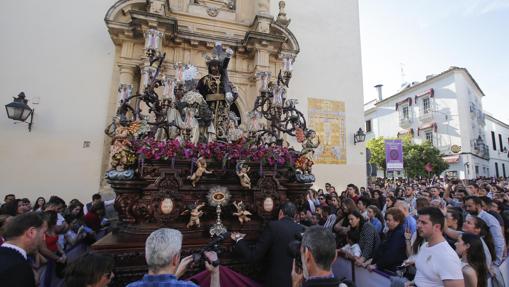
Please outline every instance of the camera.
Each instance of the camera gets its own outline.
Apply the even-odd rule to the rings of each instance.
[[[291,241],[288,245],[288,252],[289,256],[295,260],[295,263],[296,267],[299,271],[302,270],[302,266],[301,253],[300,251],[302,243],[303,233],[298,233],[296,234],[295,235],[295,240]]]
[[[216,267],[220,264],[220,260],[218,259],[212,262],[208,261],[208,260],[204,253],[208,251],[213,251],[217,253],[219,255],[221,252],[220,247],[220,243],[231,236],[229,232],[225,232],[218,236],[217,236],[205,246],[202,248],[197,252],[192,254],[193,259],[193,263],[197,265],[202,265],[205,261],[206,259],[212,266]]]

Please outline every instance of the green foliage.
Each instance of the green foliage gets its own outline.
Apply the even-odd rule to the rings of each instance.
[[[439,150],[430,143],[426,141],[421,144],[416,144],[412,143],[410,135],[403,138],[403,149],[404,169],[407,177],[417,177],[421,176],[425,177],[435,175],[439,175],[446,170],[449,166],[442,158]],[[370,163],[375,164],[385,170],[386,169],[385,154],[385,147],[384,140],[387,140],[381,136],[377,138],[374,138],[368,141],[366,145],[371,153]],[[432,170],[429,174],[425,169],[425,164],[431,163]]]
[[[371,154],[371,159],[370,157],[369,163],[374,164],[378,167],[382,168],[384,170],[386,169],[385,154],[384,138],[382,137],[377,137],[379,138],[374,138],[369,140],[366,145],[366,147],[370,150]]]

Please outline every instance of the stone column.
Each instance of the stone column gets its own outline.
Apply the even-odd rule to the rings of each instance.
[[[122,43],[120,54],[120,59],[118,63],[119,71],[119,86],[123,84],[134,86],[134,76],[136,69],[136,65],[132,59],[134,51],[134,42],[126,40],[125,39]],[[117,103],[118,103],[120,99],[117,99]]]
[[[269,61],[270,55],[270,51],[265,48],[261,46],[257,46],[256,48],[255,59],[255,75],[260,72],[266,72],[270,71],[270,65]],[[262,87],[262,83],[260,79],[256,77],[256,92],[258,93]]]

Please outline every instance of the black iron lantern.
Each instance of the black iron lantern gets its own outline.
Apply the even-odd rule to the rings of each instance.
[[[14,97],[14,101],[6,105],[5,106],[7,113],[8,118],[17,121],[26,122],[30,116],[30,121],[28,124],[28,128],[30,132],[31,130],[33,115],[33,110],[27,104],[28,101],[25,96],[24,92],[21,92],[16,99]]]
[[[359,129],[354,135],[354,144],[364,142],[365,140],[366,135],[362,129],[363,128],[359,128]]]

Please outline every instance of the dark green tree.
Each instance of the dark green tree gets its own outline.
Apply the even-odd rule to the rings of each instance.
[[[409,177],[413,178],[421,176],[426,177],[435,175],[439,175],[443,172],[448,169],[449,166],[443,159],[440,151],[429,142],[426,141],[421,144],[413,144],[411,143],[403,146],[404,152],[404,164],[405,174]],[[425,168],[428,167],[429,171]]]
[[[404,170],[407,177],[417,177],[421,176],[426,177],[428,176],[439,175],[448,168],[448,164],[443,160],[439,150],[427,141],[421,144],[416,144],[412,143],[411,137],[407,136],[402,138],[403,142],[403,148]],[[368,141],[366,145],[371,153],[370,163],[375,164],[379,167],[381,167],[385,172],[386,168],[385,148],[384,137],[377,137],[379,138],[374,138]],[[431,170],[429,173],[426,169],[426,164]]]

